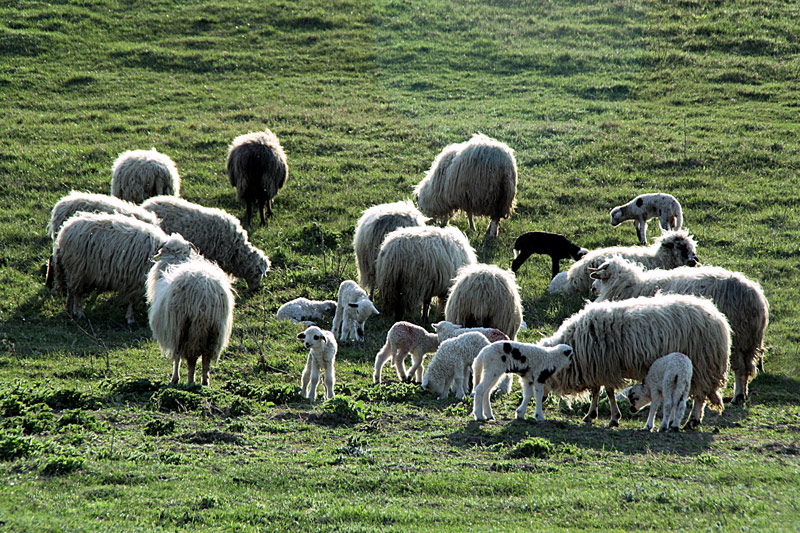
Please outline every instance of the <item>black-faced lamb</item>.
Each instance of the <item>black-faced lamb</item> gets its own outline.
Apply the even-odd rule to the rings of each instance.
[[[684,354],[677,352],[673,352],[654,361],[641,384],[635,385],[629,389],[627,395],[632,413],[636,413],[650,403],[650,411],[644,427],[645,431],[652,431],[657,412],[663,403],[663,417],[659,431],[679,431],[689,394],[692,378],[693,368],[691,360]]]
[[[474,359],[482,349],[490,344],[484,335],[478,332],[468,332],[443,342],[439,347],[424,373],[422,380],[422,388],[436,394],[438,398],[447,398],[452,387],[457,399],[463,399],[466,393],[471,389],[470,382],[470,376]]]
[[[133,203],[139,204],[148,198],[161,195],[180,196],[180,179],[176,165],[170,157],[154,149],[148,150],[136,150],[123,152],[113,163],[112,172],[111,195]]]
[[[597,300],[619,300],[641,296],[654,296],[657,292],[695,295],[711,299],[729,321],[733,334],[730,365],[735,375],[734,403],[742,403],[748,396],[748,382],[756,373],[756,367],[764,352],[763,340],[768,323],[769,305],[760,285],[739,273],[716,267],[704,266],[692,268],[682,267],[671,270],[647,270],[620,257],[613,256],[591,272],[593,292],[598,296]]]
[[[398,377],[401,381],[407,381],[416,376],[417,381],[423,381],[423,369],[422,365],[425,354],[435,352],[440,344],[437,334],[427,332],[424,328],[408,322],[402,321],[394,324],[387,333],[386,342],[380,351],[376,354],[374,366],[373,382],[377,384],[381,382],[381,375],[383,367],[390,358],[396,369]],[[407,371],[403,360],[410,353],[412,357],[412,367]]]
[[[143,208],[154,213],[158,217],[160,227],[167,233],[178,233],[195,245],[205,258],[218,264],[225,272],[245,280],[250,290],[257,289],[263,277],[270,267],[270,261],[264,253],[249,242],[247,233],[236,218],[223,210],[205,207],[179,198],[168,196],[159,196],[148,200],[142,204]]]
[[[187,363],[187,382],[190,386],[194,382],[196,363],[200,358],[202,368],[201,381],[203,386],[210,386],[209,376],[211,364],[216,364],[229,341],[233,322],[234,297],[228,277],[217,265],[206,260],[196,252],[191,244],[178,234],[173,234],[159,250],[155,257],[156,262],[150,270],[147,281],[147,300],[149,304],[149,322],[153,335],[159,344],[163,353],[173,361],[172,384],[179,382],[181,360]]]
[[[471,230],[475,230],[473,215],[486,215],[492,219],[486,233],[489,237],[497,237],[499,220],[510,217],[513,212],[517,180],[517,168],[513,150],[503,143],[482,134],[476,134],[468,141],[446,146],[436,158],[426,176],[416,187],[414,192],[421,212],[432,218],[439,218],[444,225],[454,212],[460,209],[467,213]]]
[[[303,340],[305,346],[309,351],[308,359],[301,378],[301,385],[302,395],[311,401],[316,400],[316,391],[320,377],[320,372],[323,372],[322,379],[325,390],[325,401],[334,398],[335,375],[335,360],[338,348],[335,337],[331,331],[323,330],[315,326],[311,326],[297,336],[297,338]]]
[[[511,269],[515,274],[524,262],[533,254],[541,254],[550,255],[552,264],[551,278],[555,277],[560,271],[560,260],[567,259],[579,260],[588,253],[588,250],[577,245],[561,234],[537,231],[523,233],[516,239],[513,248],[514,254]]]
[[[262,225],[266,222],[264,210],[266,204],[267,216],[272,216],[272,200],[287,181],[289,172],[286,155],[276,135],[268,129],[262,132],[254,132],[236,137],[229,148],[226,166],[231,186],[236,188],[238,200],[246,203],[245,226],[250,227],[253,205],[257,204]]]
[[[324,319],[333,317],[336,311],[337,306],[337,302],[332,300],[318,301],[308,299],[308,298],[301,297],[292,300],[281,305],[276,314],[276,318],[280,320],[288,320],[298,323],[305,323],[312,326],[314,322]]]
[[[663,193],[650,193],[640,195],[624,205],[614,207],[610,213],[612,226],[616,226],[627,220],[633,220],[634,225],[641,245],[647,245],[647,220],[658,217],[662,232],[680,230],[683,222],[682,208],[676,198],[671,195]]]
[[[332,326],[333,334],[342,340],[364,341],[364,324],[368,318],[379,313],[366,293],[358,284],[351,280],[345,280],[340,284],[337,295],[337,305]]]

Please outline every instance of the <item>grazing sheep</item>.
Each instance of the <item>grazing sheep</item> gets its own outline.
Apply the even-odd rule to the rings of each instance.
[[[82,297],[90,291],[117,291],[128,303],[126,319],[129,324],[133,323],[133,306],[144,300],[147,275],[151,265],[151,258],[168,237],[159,227],[121,214],[91,213],[77,213],[64,223],[54,242],[51,262],[47,277],[52,280],[55,287],[66,292],[66,310],[73,318],[83,318]]]
[[[123,152],[113,163],[112,172],[111,195],[136,204],[140,204],[148,198],[161,195],[180,196],[180,178],[175,164],[172,159],[153,148],[149,150],[136,150]]]
[[[756,373],[756,366],[764,354],[763,340],[768,323],[769,305],[759,284],[746,278],[743,274],[716,267],[681,267],[671,270],[646,270],[620,257],[613,256],[595,269],[590,269],[593,282],[592,288],[599,300],[619,300],[641,296],[652,296],[659,292],[681,294],[690,294],[711,299],[729,321],[733,334],[730,365],[735,375],[735,386],[733,403],[742,403],[748,396],[748,382]]]
[[[560,274],[552,280],[548,292],[552,293],[563,292],[583,297],[590,294],[592,280],[588,268],[596,268],[612,255],[619,255],[630,261],[641,263],[646,269],[671,269],[681,266],[696,266],[698,262],[696,251],[696,244],[693,238],[685,231],[665,232],[658,238],[654,244],[647,247],[638,246],[624,247],[612,247],[592,250],[576,263],[567,271],[565,279]]]
[[[359,281],[360,285],[370,291],[370,299],[374,298],[374,292],[376,281],[375,264],[382,242],[387,235],[398,228],[415,226],[420,227],[425,225],[425,218],[410,201],[401,201],[399,202],[377,205],[365,210],[357,223],[353,243],[356,258]]]
[[[451,322],[461,324],[467,327],[492,327],[500,330],[514,340],[522,322],[522,307],[518,287],[513,273],[493,265],[476,264],[463,267],[458,271],[449,293],[445,311],[445,319]]]
[[[247,233],[236,218],[221,209],[209,208],[178,198],[167,196],[160,196],[148,200],[142,204],[143,208],[156,214],[161,228],[168,233],[178,233],[196,246],[201,254],[209,260],[215,262],[227,273],[245,279],[250,290],[257,289],[263,277],[270,267],[270,261],[264,253],[249,242]]]
[[[647,229],[647,221],[658,216],[662,232],[680,230],[683,222],[682,209],[676,198],[671,195],[662,193],[651,193],[638,196],[626,204],[613,208],[610,213],[612,226],[616,226],[627,220],[633,220],[634,225],[641,245],[647,245],[646,233]]]
[[[405,312],[415,312],[422,308],[422,320],[427,321],[430,304],[433,297],[439,297],[441,306],[459,268],[477,263],[475,253],[464,234],[456,228],[448,226],[444,228],[432,227],[411,227],[397,229],[386,237],[382,245],[376,261],[376,286],[381,307],[384,312],[393,312],[396,321],[401,320]]]
[[[56,203],[51,212],[51,216],[47,227],[48,235],[54,240],[63,223],[77,212],[94,213],[119,213],[152,224],[157,224],[157,217],[152,213],[133,203],[108,195],[71,191],[68,195],[63,197]]]
[[[322,378],[325,389],[325,401],[334,398],[335,373],[334,365],[338,347],[336,340],[332,332],[312,326],[296,336],[304,341],[305,347],[310,350],[306,365],[303,372],[301,382],[302,395],[311,401],[316,401],[316,391],[320,376],[320,371],[324,371]]]
[[[511,270],[516,273],[524,262],[533,254],[545,254],[551,256],[552,266],[552,279],[558,274],[560,269],[560,260],[571,258],[577,261],[587,254],[588,250],[580,247],[561,234],[535,231],[522,234],[516,240],[513,247],[514,253],[514,259],[511,266]]]
[[[473,361],[480,351],[490,344],[484,335],[478,332],[468,332],[443,342],[439,347],[424,374],[421,387],[436,394],[439,399],[447,397],[452,387],[456,397],[460,401],[471,388],[469,384]]]
[[[238,200],[246,203],[245,226],[250,227],[253,204],[257,204],[262,225],[266,222],[264,208],[266,203],[267,216],[272,216],[272,200],[288,180],[288,167],[286,155],[276,135],[268,129],[263,132],[254,132],[236,137],[229,148],[226,166],[231,186],[236,188]]]
[[[423,380],[423,369],[422,365],[425,354],[436,351],[439,345],[439,339],[435,333],[430,333],[421,327],[408,322],[401,321],[394,324],[387,333],[386,343],[376,355],[374,367],[373,380],[375,384],[381,383],[381,373],[383,367],[390,358],[396,369],[398,377],[401,381],[409,381],[415,374],[418,381]],[[412,357],[412,366],[407,372],[404,363],[405,356],[410,353]]]
[[[642,383],[632,386],[627,394],[630,404],[631,413],[635,413],[650,403],[650,409],[647,421],[644,428],[647,432],[653,430],[656,413],[663,403],[664,410],[662,422],[658,431],[678,431],[684,414],[692,379],[693,368],[691,360],[684,354],[677,352],[673,352],[654,361]]]
[[[513,150],[506,145],[482,134],[475,134],[468,142],[447,145],[436,158],[426,176],[415,188],[414,192],[421,212],[432,218],[439,218],[443,226],[454,212],[462,208],[467,214],[471,231],[475,229],[473,215],[485,215],[492,218],[486,236],[497,237],[499,220],[510,217],[513,211],[517,180],[517,168]]]
[[[509,341],[500,341],[483,348],[472,364],[474,383],[473,390],[475,394],[473,413],[476,420],[494,419],[490,401],[490,393],[503,375],[510,373],[519,374],[522,383],[523,399],[516,411],[516,419],[523,420],[531,397],[535,396],[536,405],[534,417],[537,421],[545,421],[542,407],[546,381],[571,363],[573,356],[573,348],[566,344],[559,344],[552,347]]]
[[[181,361],[187,361],[187,384],[193,384],[197,359],[201,359],[202,369],[201,384],[209,387],[210,364],[217,362],[230,339],[233,320],[234,298],[229,279],[221,269],[198,254],[190,243],[178,234],[173,234],[159,250],[147,279],[147,300],[149,304],[149,325],[164,354],[173,360],[172,384],[179,382]]]
[[[643,297],[613,302],[594,302],[565,320],[555,334],[537,343],[545,347],[565,343],[571,345],[575,351],[571,365],[550,380],[547,387],[559,394],[571,394],[591,390],[593,403],[583,421],[590,422],[597,417],[597,403],[601,387],[605,387],[611,409],[611,428],[619,425],[620,412],[613,391],[620,388],[626,379],[642,380],[654,361],[664,354],[677,351],[688,355],[692,360],[694,368],[691,391],[694,405],[688,426],[694,428],[702,422],[705,402],[708,398],[712,408],[724,409],[720,392],[727,380],[731,333],[726,317],[708,300],[694,296],[667,294],[649,298]]]
[[[290,320],[297,323],[309,323],[306,325],[312,325],[314,321],[320,320],[334,316],[337,306],[337,302],[332,300],[316,301],[301,297],[292,300],[281,305],[276,314],[276,318],[280,320]]]
[[[337,296],[337,305],[332,326],[332,331],[341,340],[364,341],[364,324],[368,318],[379,313],[365,291],[352,280],[346,280],[340,284]]]

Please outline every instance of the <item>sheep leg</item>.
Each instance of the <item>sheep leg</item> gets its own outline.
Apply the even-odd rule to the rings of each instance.
[[[498,236],[499,230],[499,220],[492,219],[487,229],[486,237],[495,238]]]
[[[338,304],[333,320],[331,330],[337,339],[341,340],[342,336],[341,328],[343,316],[342,318],[343,311]]]
[[[748,395],[747,384],[748,386],[748,379],[747,372],[743,370],[737,370],[735,373],[735,383],[734,396],[732,402],[734,404],[739,405],[744,403]]]
[[[209,376],[210,372],[211,356],[203,354],[202,359],[202,367],[201,384],[204,386],[210,386],[210,378]]]
[[[390,343],[387,343],[377,355],[375,359],[373,379],[374,384],[378,384],[381,383],[381,376],[383,367],[390,358],[392,358],[392,351]]]
[[[303,372],[301,380],[301,392],[304,397],[309,398],[308,390],[309,380],[310,380],[312,363],[311,355],[309,354],[308,360]]]
[[[675,431],[679,431],[682,420],[685,413],[686,403],[688,396],[686,392],[680,395],[677,401],[674,406],[674,412],[671,418],[670,430]]]
[[[510,394],[513,386],[513,374],[504,374],[501,379],[496,389],[498,394]]]
[[[171,383],[174,384],[178,383],[180,376],[180,370],[181,360],[179,356],[175,355],[173,358],[173,371],[171,379]]]
[[[393,361],[395,365],[398,377],[402,382],[406,382],[408,379],[408,375],[405,368],[404,364],[404,360],[406,356],[409,352],[406,348],[400,348],[396,353]]]
[[[591,390],[592,399],[591,397],[591,404],[589,410],[583,419],[583,423],[590,423],[597,418],[598,414],[598,404],[600,391],[599,387],[593,388]]]
[[[194,384],[195,371],[196,365],[196,360],[190,357],[186,359],[187,365],[187,385],[191,385]]]
[[[317,391],[317,387],[319,383],[320,378],[320,374],[319,369],[316,364],[313,364],[311,368],[309,379],[309,389],[307,398],[312,402],[316,400]]]
[[[664,432],[668,430],[672,425],[672,419],[674,408],[673,400],[671,396],[665,395],[663,398],[663,413],[662,422],[659,428],[659,432]]]
[[[675,225],[675,217],[671,214],[663,214],[659,216],[659,220],[662,232],[671,230]]]
[[[81,319],[85,318],[82,303],[82,297],[76,294],[72,293],[68,293],[66,301],[66,311],[72,318],[77,319]]]
[[[424,322],[428,322],[428,318],[431,301],[430,297],[423,302],[422,321]]]
[[[249,228],[250,226],[252,215],[252,202],[248,200],[246,203],[245,225],[245,227]]]
[[[620,423],[621,413],[619,408],[616,402],[615,390],[606,386],[605,388],[609,401],[611,412],[611,416],[609,424],[609,427],[618,427]]]
[[[335,379],[334,368],[332,364],[326,365],[325,373],[323,377],[325,388],[326,386],[326,394],[325,399],[328,400],[334,398],[334,391]]]
[[[134,316],[134,307],[133,302],[129,302],[126,313],[126,321],[129,326],[134,324],[135,323]]]
[[[689,429],[695,429],[701,425],[704,413],[705,401],[705,396],[699,393],[693,397],[693,405],[691,413],[685,427]]]
[[[477,420],[490,420],[494,419],[490,400],[491,392],[502,374],[490,374],[484,369],[481,382],[475,386],[475,397],[473,414]]]
[[[459,400],[463,399],[465,395],[464,386],[463,373],[456,371],[453,379],[454,383],[453,385],[455,397]]]
[[[534,418],[538,421],[546,421],[543,413],[543,406],[546,396],[544,390],[544,384],[536,382],[534,384],[534,395],[536,404]]]
[[[560,269],[560,260],[555,256],[551,256],[552,262],[552,267],[551,272],[552,276],[551,279],[554,278],[559,273]]]
[[[523,396],[522,401],[520,405],[516,410],[516,418],[519,420],[524,420],[525,414],[529,403],[534,394],[534,384],[532,380],[524,379],[522,383],[522,388]],[[540,406],[537,403],[537,411]],[[542,417],[543,420],[543,414]]]
[[[647,420],[643,428],[646,431],[652,431],[654,425],[655,417],[657,413],[659,406],[655,399],[652,399]]]
[[[471,231],[475,231],[476,227],[475,226],[473,214],[470,212],[468,212],[467,215],[468,215],[469,227]]]
[[[411,352],[412,358],[412,364],[411,368],[407,371],[407,378],[411,381],[412,379],[416,379],[416,381],[421,382],[423,375],[423,370],[422,365],[424,358],[424,353]]]
[[[634,224],[637,232],[637,236],[641,245],[646,245],[647,243],[646,235],[647,227],[647,220],[634,220]]]

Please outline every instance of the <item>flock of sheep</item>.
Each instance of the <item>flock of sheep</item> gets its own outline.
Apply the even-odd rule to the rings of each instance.
[[[380,384],[383,366],[392,363],[400,380],[415,381],[438,396],[475,394],[473,416],[478,420],[493,419],[490,399],[493,389],[511,391],[513,373],[519,376],[524,398],[515,415],[523,419],[530,399],[536,397],[535,419],[544,420],[542,401],[546,395],[591,392],[592,402],[584,421],[596,419],[600,390],[604,387],[611,407],[611,427],[620,424],[615,392],[631,379],[643,382],[627,391],[632,410],[653,402],[645,429],[653,429],[655,412],[663,402],[665,416],[660,430],[679,429],[688,396],[694,401],[687,427],[700,425],[706,402],[720,411],[729,365],[735,375],[734,403],[748,397],[748,383],[761,363],[769,306],[759,285],[739,273],[698,265],[696,243],[682,227],[683,215],[679,201],[667,194],[644,194],[611,211],[612,226],[633,219],[640,245],[587,251],[560,234],[530,231],[515,240],[512,271],[479,262],[465,234],[446,222],[457,210],[464,210],[474,231],[474,215],[491,217],[487,238],[496,237],[500,221],[513,213],[518,169],[511,148],[479,133],[467,141],[445,147],[414,191],[418,207],[408,200],[367,208],[356,224],[354,243],[359,279],[341,282],[336,300],[314,301],[301,297],[281,305],[276,317],[304,323],[308,328],[298,335],[309,352],[301,383],[303,396],[313,401],[321,378],[327,400],[334,396],[337,340],[363,341],[366,320],[380,311],[396,319],[375,359],[373,381]],[[225,212],[179,199],[180,180],[173,161],[154,150],[123,152],[113,165],[111,196],[72,192],[54,206],[48,229],[54,243],[46,284],[65,292],[67,313],[82,318],[82,297],[90,291],[117,291],[128,304],[126,319],[133,321],[134,306],[146,299],[150,326],[164,353],[173,359],[172,383],[178,382],[181,362],[186,361],[189,384],[193,382],[197,359],[202,363],[202,385],[208,385],[210,365],[216,362],[230,339],[235,298],[228,275],[243,278],[253,290],[270,267],[268,256],[251,244],[239,220]],[[253,205],[257,203],[262,223],[272,214],[271,201],[288,179],[286,156],[276,136],[268,130],[236,137],[228,150],[227,169],[231,184],[247,207],[245,222],[250,225]],[[524,327],[521,298],[514,274],[532,253],[550,255],[553,265],[549,292],[597,298],[565,321],[553,335],[534,344],[515,341],[519,328]],[[408,316],[426,325],[432,299],[438,298],[446,319],[432,325],[434,332],[402,319]],[[663,235],[646,247],[647,220],[658,217]],[[558,272],[561,259],[576,260],[567,272]],[[332,317],[331,332],[315,324]],[[403,362],[409,353],[413,364],[408,370]],[[425,355],[434,354],[425,369]]]

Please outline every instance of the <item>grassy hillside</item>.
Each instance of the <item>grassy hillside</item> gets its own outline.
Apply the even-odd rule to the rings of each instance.
[[[797,186],[800,47],[795,34],[800,7],[776,0],[729,2],[545,2],[465,1],[200,2],[13,2],[0,5],[0,345],[0,471],[6,480],[0,501],[0,523],[12,529],[102,529],[425,530],[585,528],[792,529],[798,524],[799,348],[800,190]],[[509,267],[514,237],[534,229],[563,233],[587,248],[637,242],[631,224],[611,228],[607,211],[642,192],[666,191],[679,198],[702,261],[742,272],[761,283],[771,304],[766,373],[754,379],[750,404],[709,414],[701,431],[665,436],[640,432],[644,418],[625,415],[620,429],[580,423],[587,404],[548,401],[546,423],[511,421],[520,393],[495,401],[496,423],[472,423],[469,402],[438,401],[413,386],[397,383],[371,387],[372,362],[392,321],[383,317],[369,320],[365,344],[342,343],[337,360],[337,401],[321,405],[299,401],[296,390],[305,360],[294,325],[272,319],[279,304],[297,296],[332,298],[340,281],[356,277],[351,244],[355,221],[370,205],[407,198],[444,145],[464,140],[479,130],[515,149],[519,171],[517,209],[495,242],[484,242],[485,218],[469,236],[481,260]],[[128,328],[121,301],[109,293],[87,299],[87,320],[73,321],[64,312],[64,299],[42,286],[50,246],[45,227],[53,204],[70,190],[109,191],[111,162],[123,150],[155,147],[176,160],[185,199],[244,215],[224,172],[227,146],[236,135],[266,127],[277,133],[289,157],[290,179],[274,203],[275,218],[250,230],[251,240],[271,257],[274,267],[254,294],[240,280],[232,343],[212,372],[212,389],[167,386],[170,367],[151,338],[144,308]],[[552,331],[581,304],[546,296],[550,259],[532,257],[518,274],[528,326],[520,340],[535,341]],[[461,214],[450,222],[469,232]]]

